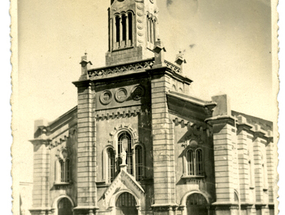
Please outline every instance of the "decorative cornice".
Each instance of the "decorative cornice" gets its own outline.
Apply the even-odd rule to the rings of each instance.
[[[177,73],[180,73],[181,75],[182,72],[180,67],[166,60],[164,60],[164,62],[167,68],[168,68]]]
[[[211,124],[209,125],[220,124],[231,124],[229,125],[235,126],[236,121],[234,117],[226,115],[221,115],[223,116],[218,116],[212,117],[205,119],[205,122]]]
[[[199,120],[188,120],[181,117],[175,116],[175,117],[172,121],[174,122],[176,126],[181,125],[183,127],[187,126],[188,128],[192,127],[196,129],[207,129],[209,127],[206,123],[198,121]]]
[[[106,120],[118,118],[124,118],[133,116],[137,116],[138,114],[142,113],[141,107],[139,106],[135,106],[131,107],[123,108],[108,110],[99,110],[95,112],[95,116],[96,120]]]
[[[96,69],[92,69],[88,71],[88,76],[91,80],[95,78],[96,77],[102,77],[102,78],[110,76],[110,75],[124,73],[130,71],[136,71],[144,69],[151,69],[153,65],[154,61],[154,58],[150,58],[152,59],[142,60],[144,61],[138,61],[130,63],[117,65],[106,67]]]
[[[71,137],[77,130],[77,126],[75,124],[74,126],[65,130],[51,139],[49,147],[51,149],[67,141],[67,139]]]

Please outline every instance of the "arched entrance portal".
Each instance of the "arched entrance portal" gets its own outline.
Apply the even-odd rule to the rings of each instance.
[[[72,215],[72,205],[69,199],[67,198],[62,198],[58,203],[58,215]]]
[[[125,192],[126,193],[122,193],[118,198],[116,202],[116,215],[138,215],[138,212],[136,206],[136,201],[134,197],[134,196],[129,193]]]
[[[203,195],[198,193],[194,193],[194,194],[189,195],[186,201],[187,215],[208,215],[207,202],[207,201]]]

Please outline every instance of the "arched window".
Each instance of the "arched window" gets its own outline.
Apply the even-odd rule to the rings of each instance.
[[[156,19],[153,19],[153,42],[157,41],[156,40]]]
[[[153,43],[153,20],[151,19],[149,20],[150,24],[150,43]]]
[[[128,14],[128,29],[129,27],[128,32],[129,38],[128,38],[130,42],[131,43],[128,45],[132,45],[133,35],[133,19],[132,14],[130,11]]]
[[[191,149],[187,151],[186,155],[187,165],[187,169],[188,175],[194,175],[194,160],[193,149],[192,151]]]
[[[134,36],[133,29],[133,13],[130,11],[126,13],[124,12],[121,13],[116,15],[114,19],[115,21],[113,31],[114,31],[113,36],[113,49],[116,49],[128,47],[132,45],[133,43],[133,34]],[[111,21],[110,19],[110,23],[112,23]]]
[[[107,151],[107,156],[108,156],[107,161],[108,175],[108,179],[107,177],[108,182],[112,182],[114,180],[115,176],[115,156],[114,152],[112,148],[108,148]]]
[[[116,34],[116,42],[119,43],[120,41],[120,18],[121,17],[117,16],[115,18]]]
[[[72,212],[72,205],[69,199],[67,198],[62,198],[58,203],[58,215],[70,215],[74,214]]]
[[[67,149],[63,149],[58,156],[58,157],[55,164],[55,183],[66,183],[70,182],[71,175],[70,172],[70,158],[69,160]]]
[[[127,26],[126,19],[126,15],[124,14],[122,14],[122,41],[126,42],[127,38],[126,33],[127,35],[127,27],[126,24]]]
[[[202,149],[199,148],[195,149],[190,148],[189,150],[188,148],[185,154],[186,165],[184,167],[184,171],[185,175],[192,176],[203,176],[204,172],[203,168],[204,164],[203,159],[203,153]]]
[[[156,40],[156,18],[154,17],[150,14],[148,14],[147,17],[147,41],[151,43],[154,43]]]
[[[111,183],[121,171],[123,158],[125,159],[126,169],[128,173],[134,176],[137,181],[142,181],[144,174],[144,148],[143,144],[137,143],[133,143],[132,135],[128,131],[124,130],[119,132],[114,136],[115,148],[111,145],[107,146],[103,151],[102,156],[103,163],[102,174],[102,179],[107,183]],[[123,156],[122,154],[123,150],[127,153]]]
[[[70,174],[69,159],[64,160],[66,161],[62,160],[58,161],[60,162],[61,178],[61,182],[69,182],[70,176]]]
[[[196,175],[202,175],[203,173],[203,160],[202,151],[201,149],[197,149],[196,152],[195,158],[196,164]]]
[[[139,181],[143,178],[143,151],[142,146],[138,145],[137,147],[136,145],[135,152],[135,158],[136,174],[136,180]]]

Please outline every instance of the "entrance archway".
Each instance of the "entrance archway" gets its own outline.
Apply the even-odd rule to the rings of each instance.
[[[116,202],[116,215],[138,215],[138,212],[136,206],[136,201],[134,197],[134,196],[127,192],[123,192],[125,193],[121,193]]]
[[[207,205],[208,207],[207,201],[203,195],[198,193],[195,193],[188,196],[186,201],[187,215],[208,215],[208,210]]]
[[[58,203],[58,215],[70,215],[74,214],[72,212],[72,205],[69,199],[67,198],[62,198]]]

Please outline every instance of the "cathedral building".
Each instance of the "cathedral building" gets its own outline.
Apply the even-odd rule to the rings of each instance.
[[[108,50],[106,54],[106,66],[99,68],[91,68],[92,63],[88,60],[86,55],[81,58],[81,74],[78,80],[72,83],[77,89],[78,105],[51,122],[35,120],[34,139],[30,141],[34,145],[33,188],[33,203],[30,211],[32,215],[159,215],[272,215],[277,211],[274,207],[276,198],[275,190],[276,182],[276,146],[273,141],[273,123],[262,119],[232,110],[228,96],[224,95],[213,96],[211,101],[205,101],[191,96],[190,87],[192,81],[183,74],[182,66],[185,61],[179,53],[173,63],[164,58],[165,49],[158,37],[158,11],[155,0],[111,0],[108,12]]]

